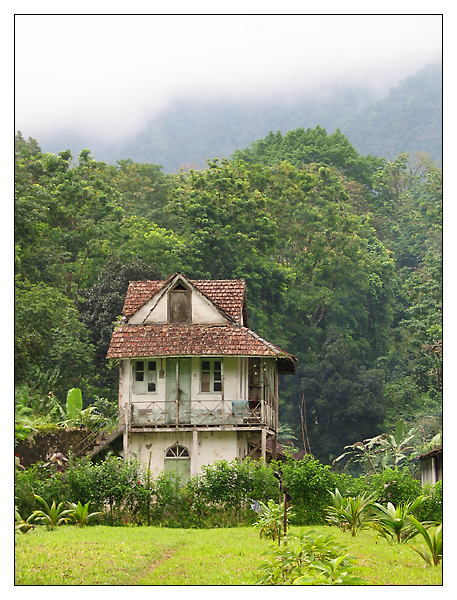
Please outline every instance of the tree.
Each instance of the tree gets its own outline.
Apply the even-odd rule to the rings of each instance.
[[[325,340],[321,351],[313,360],[309,352],[307,362],[298,364],[296,375],[283,391],[280,406],[280,414],[287,417],[287,422],[295,424],[295,429],[298,433],[297,425],[306,421],[307,444],[312,454],[325,464],[329,464],[338,455],[351,436],[366,437],[373,435],[378,431],[385,417],[382,395],[384,376],[384,371],[362,364],[358,344],[348,335],[335,328],[329,328],[324,334]]]
[[[111,249],[122,215],[117,192],[105,181],[104,174],[106,165],[93,161],[88,150],[81,152],[78,166],[71,166],[71,154],[67,151],[56,154],[37,154],[34,158],[35,164],[41,168],[37,181],[30,173],[30,167],[22,161],[17,162],[17,177],[15,226],[20,272],[31,281],[44,281],[57,286],[69,297],[75,298],[79,290],[91,279]]]
[[[189,175],[182,175],[166,210],[172,212],[180,223],[178,231],[185,244],[181,256],[188,273],[194,278],[210,278],[214,279],[237,278],[246,278],[249,297],[253,299],[250,305],[250,318],[254,327],[262,328],[262,322],[270,316],[281,299],[288,274],[286,270],[270,259],[275,253],[277,225],[269,210],[269,200],[258,181],[272,176],[269,172],[261,173],[243,162],[235,163],[224,160],[220,161],[209,161],[207,171],[191,171]]]
[[[89,340],[88,329],[81,323],[73,300],[69,299],[56,289],[43,283],[32,284],[17,277],[16,282],[15,309],[15,379],[16,384],[26,383],[30,389],[46,394],[51,390],[58,392],[62,396],[70,387],[84,387],[93,369],[93,347]]]
[[[117,161],[116,167],[107,167],[113,186],[121,196],[121,203],[127,215],[132,216],[143,217],[159,226],[169,229],[175,224],[170,221],[170,214],[164,211],[164,207],[167,202],[172,179],[166,178],[162,172],[161,167],[153,164],[138,164],[129,159]]]
[[[159,271],[157,266],[148,264],[139,259],[135,259],[128,263],[124,263],[118,258],[112,257],[106,263],[93,286],[84,292],[80,298],[78,307],[80,312],[82,323],[88,328],[91,342],[95,348],[95,352],[93,361],[97,375],[98,384],[106,388],[106,396],[116,389],[117,369],[112,369],[105,359],[113,331],[113,325],[117,317],[121,315],[128,286],[130,281],[163,279],[163,273]]]
[[[253,143],[244,150],[237,150],[234,154],[234,159],[242,159],[250,163],[259,163],[271,166],[285,161],[297,167],[302,167],[309,164],[316,164],[334,167],[340,171],[349,179],[353,179],[370,188],[373,174],[382,163],[382,161],[372,156],[362,157],[351,144],[346,136],[337,128],[334,133],[328,135],[325,129],[318,125],[314,129],[308,128],[307,130],[300,128],[287,132],[283,137],[279,131],[275,134],[270,131],[266,138]]]

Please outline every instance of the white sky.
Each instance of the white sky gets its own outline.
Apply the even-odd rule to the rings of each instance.
[[[105,138],[136,133],[161,109],[177,98],[261,98],[280,93],[291,94],[315,89],[328,84],[350,82],[389,88],[429,63],[440,61],[442,46],[442,15],[358,15],[289,15],[232,14],[224,15],[17,14],[15,18],[15,129],[39,140],[40,133],[68,129],[100,135]]]

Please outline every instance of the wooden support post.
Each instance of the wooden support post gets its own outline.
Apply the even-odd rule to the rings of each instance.
[[[272,441],[272,460],[277,460],[277,432],[275,432]]]
[[[124,406],[124,418],[123,441],[123,446],[124,462],[128,461],[127,460],[128,454],[128,439],[129,429],[130,413],[130,409],[129,404],[127,401]]]
[[[179,421],[179,358],[176,362],[176,372],[175,376],[176,382],[176,403],[175,420],[175,424],[178,425]]]
[[[266,443],[267,433],[265,428],[262,428],[261,433],[261,456],[265,463],[266,461]]]
[[[266,416],[265,395],[265,391],[264,372],[265,364],[263,360],[259,358],[260,380],[260,398],[261,408],[260,415],[262,424],[266,424]]]
[[[196,428],[194,428],[193,431],[192,447],[191,466],[191,476],[195,476],[197,474],[197,470],[198,444],[198,432]]]

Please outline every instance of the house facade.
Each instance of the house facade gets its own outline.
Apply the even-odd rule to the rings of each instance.
[[[190,280],[178,273],[166,281],[131,282],[126,295],[121,323],[113,333],[107,357],[119,359],[119,402],[120,418],[124,428],[124,456],[136,456],[156,476],[162,471],[177,471],[185,479],[200,472],[202,466],[221,460],[242,459],[256,452],[267,459],[267,440],[275,458],[278,421],[278,374],[295,373],[295,357],[265,340],[249,329],[248,323],[245,281],[239,280]]]

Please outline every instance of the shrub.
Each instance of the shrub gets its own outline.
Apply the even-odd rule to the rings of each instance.
[[[413,501],[422,494],[422,490],[420,482],[413,477],[406,468],[403,469],[386,469],[378,474],[370,475],[367,479],[367,483],[372,491],[378,495],[379,502],[384,504],[390,502],[395,505]]]
[[[265,537],[274,540],[272,541],[278,540],[278,545],[280,545],[281,537],[283,533],[284,525],[284,503],[280,503],[278,504],[272,500],[269,500],[267,504],[260,502],[261,506],[261,510],[258,522],[252,524],[259,530],[260,538]],[[289,520],[293,515],[291,508],[289,506],[286,510],[286,527]]]
[[[329,500],[328,490],[335,488],[335,475],[331,470],[331,466],[321,464],[318,460],[309,455],[300,460],[290,460],[282,466],[282,478],[291,499],[295,514],[295,518],[291,520],[292,524],[302,525],[313,524],[325,524],[326,510]]]
[[[36,510],[29,518],[36,520],[41,520],[46,526],[52,530],[54,527],[63,523],[67,523],[69,519],[67,515],[71,514],[71,510],[64,510],[64,502],[59,503],[57,506],[54,500],[51,506],[42,498],[36,494],[35,497],[43,506],[45,510]]]
[[[433,521],[442,522],[443,518],[442,493],[442,481],[438,481],[434,486],[430,484],[424,487],[423,492],[425,496],[423,503],[418,507],[414,514],[419,521]]]
[[[75,523],[78,523],[81,528],[86,524],[88,519],[101,513],[98,512],[88,514],[90,501],[83,506],[78,500],[78,504],[74,503],[68,502],[70,512],[68,513]]]
[[[395,540],[399,543],[407,541],[413,535],[415,530],[411,523],[411,517],[413,513],[420,505],[424,500],[424,496],[419,496],[414,502],[404,502],[399,504],[395,507],[392,503],[388,502],[387,507],[375,502],[376,509],[375,522],[370,525],[375,529],[387,540]]]
[[[222,461],[202,467],[202,473],[192,478],[186,486],[187,491],[191,498],[191,508],[196,526],[220,526],[227,527],[242,523],[249,524],[255,520],[256,514],[250,508],[251,500],[266,502],[271,499],[278,500],[279,494],[278,482],[274,475],[273,468],[262,462],[256,462],[248,459],[244,461],[234,460],[230,462]]]
[[[334,535],[322,536],[311,530],[305,534],[302,530],[299,535],[289,534],[284,538],[284,543],[282,547],[271,546],[264,563],[258,568],[259,574],[257,584],[266,585],[354,585],[368,583],[363,579],[353,575],[353,572],[359,569],[356,565],[356,559],[348,555],[345,547],[336,543]]]
[[[412,524],[421,535],[427,546],[429,553],[422,544],[420,550],[410,545],[411,548],[415,551],[426,561],[429,566],[438,566],[442,558],[443,551],[442,532],[442,523],[430,534],[426,529],[423,524],[418,521],[413,517],[410,518]]]

